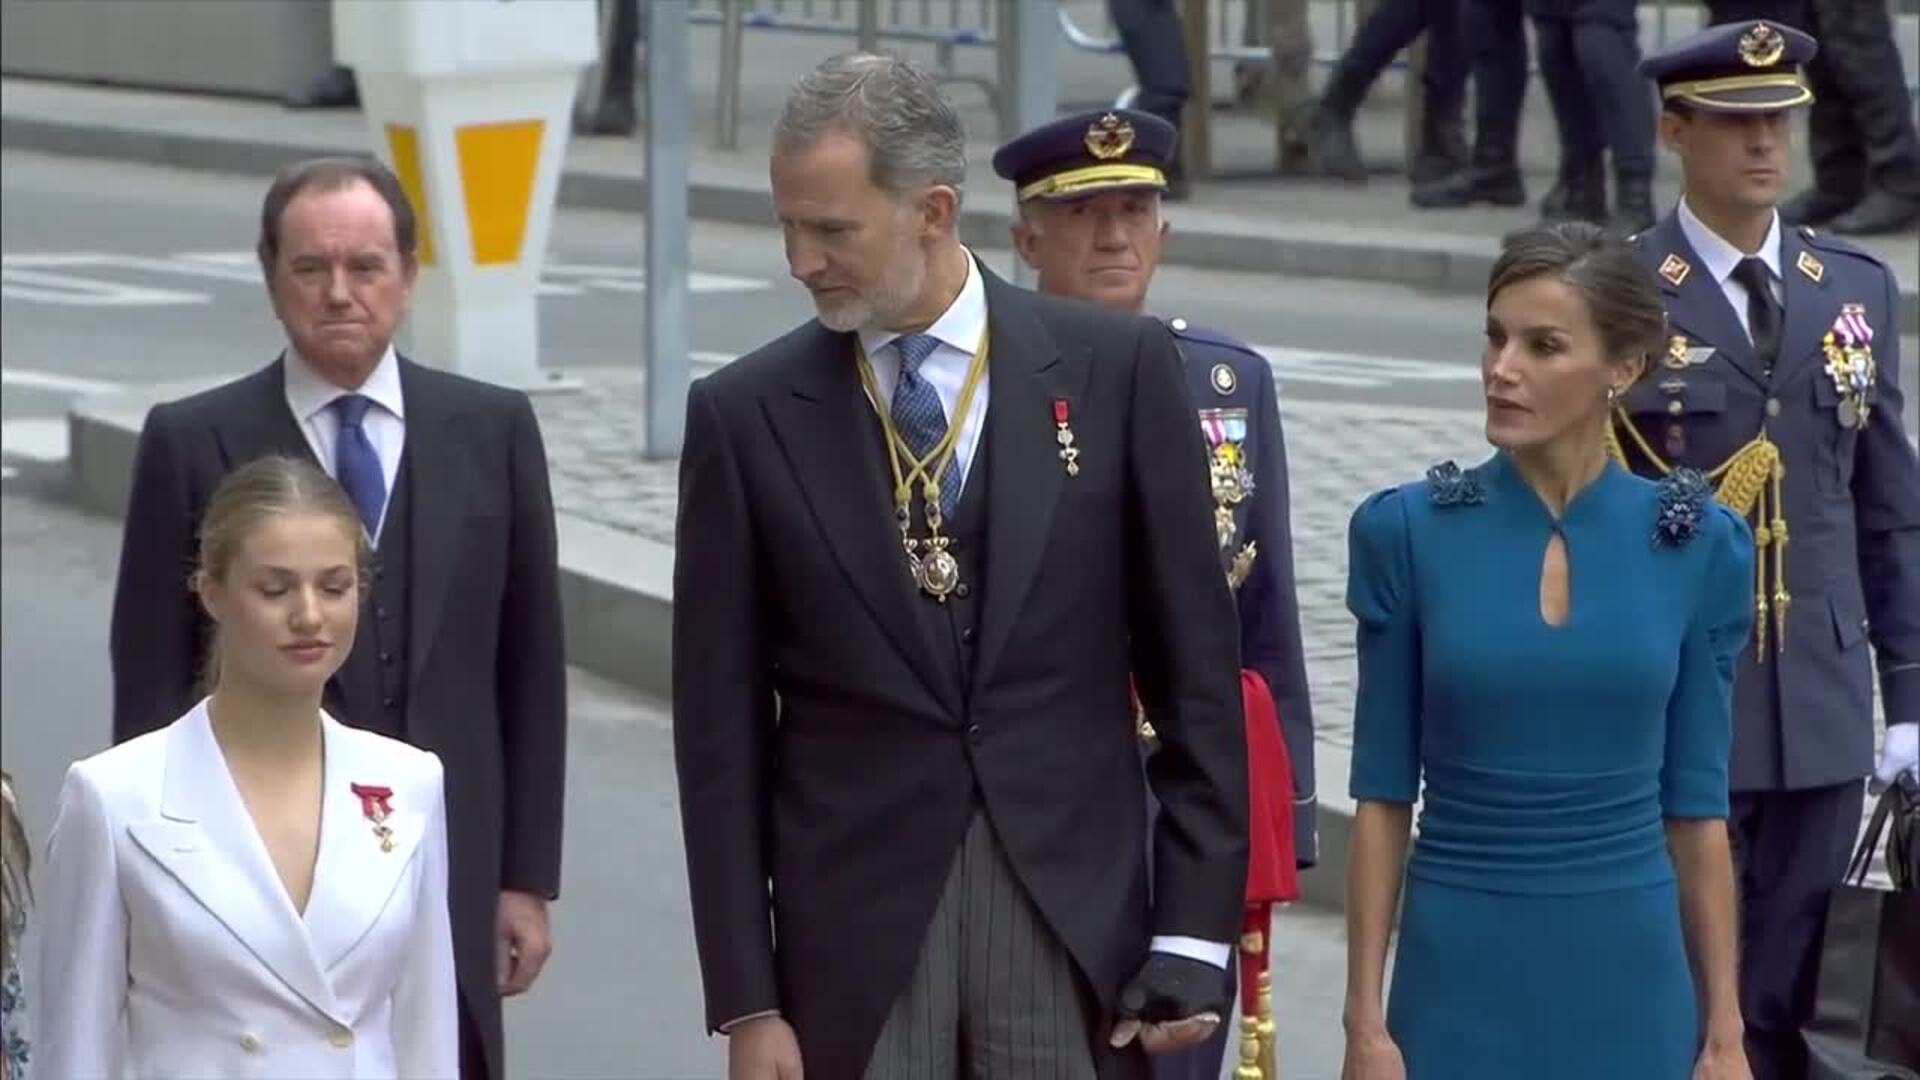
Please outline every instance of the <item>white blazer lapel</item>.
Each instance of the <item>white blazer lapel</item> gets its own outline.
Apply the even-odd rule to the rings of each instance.
[[[160,821],[129,824],[130,836],[287,986],[321,1012],[344,1025],[346,1020],[313,954],[306,931],[285,890],[227,768],[203,703],[169,730]]]
[[[314,953],[323,970],[331,972],[369,932],[387,908],[421,844],[430,808],[415,805],[419,787],[409,768],[381,750],[378,739],[346,728],[330,717],[323,718],[327,761],[322,830],[313,891],[307,910],[307,929]],[[361,798],[354,792],[355,785],[389,788],[389,812],[383,820],[392,849],[385,848]]]

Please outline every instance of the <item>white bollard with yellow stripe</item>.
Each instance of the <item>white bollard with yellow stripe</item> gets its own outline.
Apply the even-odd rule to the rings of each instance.
[[[408,324],[412,359],[522,390],[553,388],[559,380],[540,372],[537,299],[580,72],[597,58],[596,0],[333,0],[332,14],[336,61],[353,69],[377,153],[399,176],[418,214],[420,271]]]

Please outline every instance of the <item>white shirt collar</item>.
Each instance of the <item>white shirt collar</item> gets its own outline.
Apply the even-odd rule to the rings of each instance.
[[[1683,233],[1692,248],[1711,273],[1716,283],[1725,283],[1746,255],[1710,228],[1693,213],[1684,196],[1679,201],[1677,215]],[[1755,255],[1763,261],[1777,282],[1782,276],[1780,264],[1781,234],[1779,215],[1775,212],[1764,240]]]
[[[967,277],[959,293],[944,313],[923,332],[971,358],[980,346],[987,323],[987,310],[983,283],[972,252],[963,246],[967,259]],[[893,331],[875,328],[859,330],[861,345],[869,357],[877,356],[886,346],[902,335]]]
[[[356,390],[345,389],[319,375],[290,344],[287,349],[284,366],[287,398],[297,421],[305,423],[330,406],[334,400],[352,393],[362,394],[395,417],[404,420],[405,412],[396,351],[390,343],[381,359],[364,383]]]

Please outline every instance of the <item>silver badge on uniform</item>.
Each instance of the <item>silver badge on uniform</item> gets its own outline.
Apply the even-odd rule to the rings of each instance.
[[[1215,391],[1222,396],[1231,395],[1237,387],[1237,377],[1231,365],[1223,362],[1214,365],[1210,373],[1210,382]]]

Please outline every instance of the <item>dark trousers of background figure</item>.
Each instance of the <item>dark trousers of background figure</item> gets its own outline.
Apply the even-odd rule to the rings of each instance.
[[[1529,80],[1528,45],[1525,38],[1523,0],[1463,0],[1460,16],[1475,104],[1474,165],[1492,167],[1517,162],[1519,133],[1524,100]]]
[[[1655,117],[1651,87],[1636,71],[1640,58],[1634,0],[1527,0],[1527,12],[1534,21],[1539,67],[1565,154],[1582,164],[1590,164],[1610,149],[1614,173],[1617,178],[1647,180],[1654,172]]]
[[[1811,1014],[1817,988],[1818,955],[1824,932],[1830,890],[1842,881],[1863,813],[1864,783],[1857,782],[1804,790],[1733,793],[1729,823],[1736,868],[1736,893],[1740,900],[1740,996],[1749,1058],[1755,1080],[1805,1080],[1808,1058],[1799,1031]]]
[[[1461,38],[1462,23],[1460,0],[1382,0],[1360,28],[1332,74],[1323,97],[1330,104],[1347,110],[1356,107],[1398,54],[1413,44],[1423,32],[1427,35],[1426,68],[1423,85],[1426,115],[1435,119],[1458,116],[1464,100],[1468,66],[1465,46]]]
[[[1714,24],[1763,18],[1800,28],[1815,37],[1820,48],[1806,70],[1815,97],[1807,116],[1814,188],[1857,198],[1871,186],[1911,200],[1920,200],[1920,136],[1911,117],[1911,103],[1888,0],[1708,0],[1709,17]]]
[[[1162,118],[1178,128],[1191,85],[1183,26],[1174,0],[1106,0],[1109,13],[1134,73],[1138,91],[1134,107]]]

